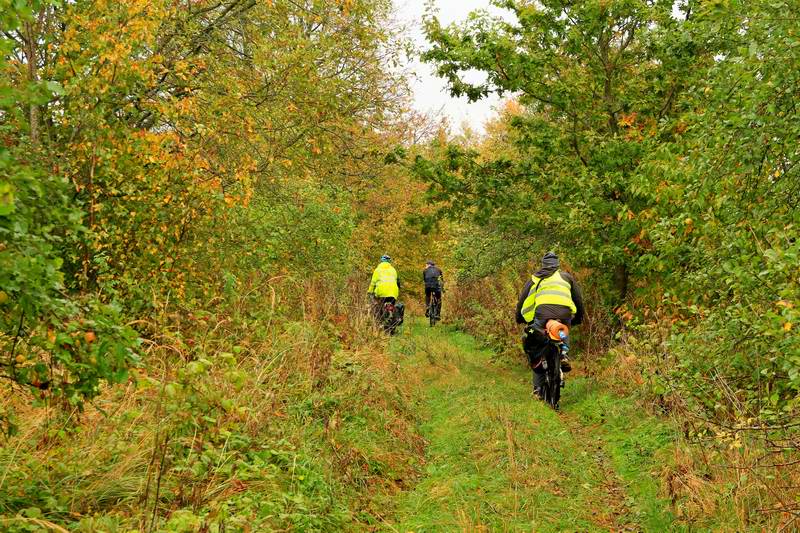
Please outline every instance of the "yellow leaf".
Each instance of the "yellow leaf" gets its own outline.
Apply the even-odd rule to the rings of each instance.
[[[786,322],[784,325],[783,329],[787,332],[791,330],[793,326],[794,325],[790,322]]]

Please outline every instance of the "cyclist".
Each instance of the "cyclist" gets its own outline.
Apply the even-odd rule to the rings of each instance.
[[[426,262],[426,266],[423,272],[423,278],[425,289],[426,317],[429,317],[431,312],[431,300],[434,295],[438,303],[436,315],[440,314],[442,295],[444,288],[443,274],[440,268],[436,266],[434,262],[430,260]]]
[[[391,258],[388,254],[384,254],[380,259],[378,266],[374,269],[368,293],[372,301],[374,315],[377,320],[382,322],[384,305],[388,301],[394,303],[398,299],[400,283],[397,272],[391,264]]]
[[[584,309],[580,288],[572,275],[559,269],[559,258],[554,252],[548,252],[542,257],[541,267],[526,284],[520,294],[516,309],[516,320],[518,324],[526,324],[523,340],[523,348],[533,372],[533,391],[540,398],[545,379],[542,359],[548,346],[547,336],[545,329],[548,320],[556,320],[568,326],[579,325],[583,319]],[[564,357],[561,363],[562,371],[568,372],[572,369],[568,358]]]

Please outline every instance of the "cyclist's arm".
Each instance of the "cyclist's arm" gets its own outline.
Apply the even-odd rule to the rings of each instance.
[[[571,296],[576,308],[576,312],[572,320],[572,325],[577,325],[581,323],[583,319],[585,310],[581,290],[577,282],[572,275],[568,275],[568,280],[571,286]]]
[[[522,324],[526,323],[526,322],[522,315],[522,308],[523,304],[529,293],[531,289],[533,281],[531,279],[526,283],[521,292],[518,301],[516,308],[516,320],[517,324]]]
[[[373,273],[370,285],[368,290],[368,294],[374,294],[378,279],[378,275],[377,270],[373,272]]]

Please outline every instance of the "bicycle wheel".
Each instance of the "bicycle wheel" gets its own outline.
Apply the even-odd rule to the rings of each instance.
[[[560,358],[556,347],[552,345],[546,356],[547,360],[546,381],[544,393],[545,400],[554,410],[559,410],[561,381]]]
[[[385,303],[382,309],[381,324],[385,332],[390,335],[393,335],[397,326],[395,316],[395,308],[394,304],[390,303]]]

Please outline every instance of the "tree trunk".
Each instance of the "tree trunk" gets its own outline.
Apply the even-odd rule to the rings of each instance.
[[[37,34],[34,22],[28,22],[24,24],[25,34],[25,52],[28,70],[28,81],[32,84],[38,82],[37,49]],[[39,106],[34,102],[29,103],[29,113],[30,133],[31,141],[34,146],[38,146],[40,138],[39,130],[40,116],[40,111]]]

